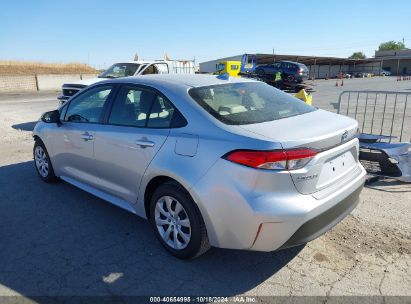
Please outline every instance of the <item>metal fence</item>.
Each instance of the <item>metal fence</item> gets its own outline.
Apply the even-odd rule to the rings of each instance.
[[[369,134],[384,135],[390,136],[389,142],[402,142],[407,141],[411,142],[411,92],[375,91],[345,91],[340,94],[338,104],[338,113],[344,115],[351,117],[357,120],[359,124],[360,132]]]

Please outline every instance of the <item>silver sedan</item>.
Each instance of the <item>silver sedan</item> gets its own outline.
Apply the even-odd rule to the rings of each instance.
[[[321,235],[338,223],[357,205],[364,182],[365,172],[359,162],[357,122],[349,118],[314,108],[289,95],[261,82],[236,78],[230,79],[208,75],[152,75],[104,81],[88,87],[73,97],[57,110],[45,113],[34,129],[34,153],[35,167],[41,179],[47,182],[63,180],[107,201],[149,220],[160,242],[170,253],[179,258],[193,258],[205,252],[210,246],[261,251],[272,251],[305,243]]]

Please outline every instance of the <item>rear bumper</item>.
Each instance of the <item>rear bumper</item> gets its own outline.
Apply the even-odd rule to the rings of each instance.
[[[401,143],[387,143],[383,142],[369,143],[360,142],[360,160],[368,173],[375,175],[389,177],[405,182],[411,182],[411,143],[399,142]]]
[[[208,172],[206,176],[191,188],[190,193],[196,202],[203,216],[211,246],[234,249],[245,249],[259,251],[273,251],[307,242],[321,235],[338,223],[352,211],[358,203],[360,193],[364,185],[366,172],[360,164],[350,177],[343,181],[330,191],[314,195],[298,193],[289,174],[285,172],[273,174],[269,172],[259,172],[250,176],[249,168],[221,160]],[[230,174],[221,174],[226,171]]]
[[[310,198],[316,199],[310,195],[303,195],[295,198],[301,200],[303,204],[307,204],[307,209],[303,210],[298,214],[287,219],[281,222],[265,222],[261,224],[260,233],[258,233],[250,250],[263,251],[272,251],[291,247],[306,243],[320,236],[332,228],[347,216],[357,205],[359,201],[359,196],[363,188],[365,180],[365,171],[362,167],[361,174],[344,187],[337,192],[316,202],[312,202]]]
[[[361,185],[360,187],[339,203],[329,209],[323,213],[313,218],[302,225],[279,249],[282,249],[297,246],[308,242],[318,237],[328,231],[342,220],[358,205],[359,201],[359,196],[362,190],[363,186]]]

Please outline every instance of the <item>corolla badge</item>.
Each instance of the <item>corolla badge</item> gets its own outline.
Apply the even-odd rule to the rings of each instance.
[[[297,177],[297,180],[300,181],[305,181],[314,179],[318,177],[318,175],[316,174],[312,174],[314,175],[301,176]]]
[[[348,138],[348,132],[349,131],[345,130],[342,135],[341,138],[341,142],[343,142],[347,140]]]

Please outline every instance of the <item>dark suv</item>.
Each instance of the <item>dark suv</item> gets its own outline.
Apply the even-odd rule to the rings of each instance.
[[[275,77],[276,72],[280,71],[282,76],[282,81],[290,83],[299,83],[303,82],[308,79],[308,73],[309,71],[306,65],[297,62],[287,61],[280,61],[273,64],[259,65],[255,71],[259,77],[265,77],[269,76]]]

